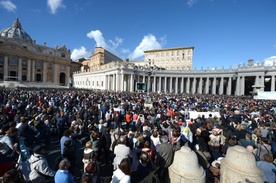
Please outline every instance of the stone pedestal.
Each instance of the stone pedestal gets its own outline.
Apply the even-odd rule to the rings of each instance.
[[[236,146],[228,148],[227,153],[225,158],[221,160],[220,173],[221,173],[220,180],[221,183],[239,183],[252,182],[259,183],[263,182],[262,177],[263,177],[261,172],[256,166],[256,162],[254,157],[253,154],[248,151],[243,147],[238,145],[236,145]]]
[[[206,177],[204,169],[199,165],[198,160],[196,153],[189,148],[190,147],[182,146],[180,150],[175,152],[174,160],[172,165],[169,168],[169,172],[170,182],[173,183],[205,183],[205,177]]]

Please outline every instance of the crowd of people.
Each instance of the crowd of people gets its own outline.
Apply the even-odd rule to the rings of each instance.
[[[271,100],[256,100],[249,96],[235,96],[192,94],[174,94],[150,93],[152,105],[145,105],[146,93],[75,90],[66,91],[52,90],[35,91],[21,90],[12,90],[2,89],[0,93],[0,122],[1,126],[0,147],[0,173],[3,178],[3,182],[17,182],[21,181],[39,183],[51,178],[56,182],[72,183],[77,181],[75,176],[80,169],[83,173],[79,182],[87,183],[110,182],[115,183],[146,182],[151,178],[158,182],[170,182],[168,168],[174,162],[174,152],[179,150],[183,146],[188,146],[197,154],[199,164],[206,170],[206,182],[219,182],[220,175],[219,168],[219,162],[227,153],[227,149],[232,146],[241,145],[254,155],[257,167],[262,171],[264,181],[272,183],[276,181],[274,160],[276,156],[276,102]],[[51,144],[51,138],[55,133],[60,143],[60,154],[52,167],[47,162],[47,149]],[[99,176],[102,167],[112,165],[113,176],[104,180]],[[77,162],[80,155],[84,166],[78,167]],[[81,145],[84,149],[82,154],[76,153]],[[191,118],[190,113],[199,113],[196,117]],[[204,116],[201,112],[209,113]]]

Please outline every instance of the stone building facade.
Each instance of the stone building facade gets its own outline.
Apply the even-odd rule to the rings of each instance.
[[[265,66],[264,63],[254,64],[252,59],[236,68],[231,67],[227,69],[224,68],[218,69],[217,68],[204,70],[203,69],[197,70],[188,70],[184,67],[177,67],[172,68],[168,67],[164,69],[146,64],[141,66],[130,61],[116,62],[116,61],[82,71],[75,72],[73,76],[74,80],[74,87],[79,88],[119,91],[127,91],[132,92],[136,91],[136,83],[144,82],[148,85],[147,90],[151,92],[176,93],[201,94],[239,95],[251,95],[259,91],[275,91],[275,84],[276,66],[275,62],[272,66]],[[144,63],[148,60],[147,57]]]
[[[0,32],[0,81],[9,81],[32,82],[40,82],[53,84],[58,85],[66,85],[69,83],[69,79],[72,75],[73,71],[79,70],[81,65],[77,63],[72,62],[70,58],[70,50],[64,45],[60,47],[51,48],[46,45],[46,41],[43,45],[36,44],[36,41],[34,40],[24,31],[18,18],[13,22],[11,27],[2,29]]]
[[[96,68],[102,65],[110,63],[113,61],[115,61],[122,62],[123,60],[107,50],[101,47],[96,47],[93,54],[88,60],[84,59],[79,61],[81,64],[82,62],[82,69],[80,70],[86,70],[92,68],[90,69]]]
[[[144,51],[144,60],[145,64],[150,66],[154,66],[154,65],[161,68],[165,68],[167,70],[179,70],[177,69],[186,70],[192,70],[193,54],[194,47],[180,47],[178,48],[173,48],[161,49]]]

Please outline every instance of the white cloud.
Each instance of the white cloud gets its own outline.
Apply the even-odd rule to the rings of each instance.
[[[155,49],[159,49],[162,48],[162,44],[158,42],[158,41],[154,35],[150,34],[149,34],[145,36],[144,37],[140,44],[135,48],[134,52],[129,55],[129,59],[132,60],[136,59],[140,57],[144,56],[144,51],[149,50]],[[162,41],[164,41],[163,39]]]
[[[104,37],[103,36],[103,35],[100,30],[96,30],[92,31],[91,30],[88,34],[87,32],[87,37],[95,40],[96,44],[96,47],[103,47],[103,48],[113,52],[116,52],[116,49],[123,43],[123,39],[118,37],[115,37],[115,40],[109,40],[106,42]]]
[[[112,47],[111,46],[111,50],[116,50],[120,44],[121,45],[123,43],[123,39],[118,37],[117,38],[116,36],[115,41],[109,40],[109,44],[110,43]]]
[[[129,54],[130,52],[130,50],[128,49],[123,48],[122,50],[121,48],[121,53],[125,54]]]
[[[47,0],[47,5],[49,6],[50,10],[51,13],[54,14],[56,13],[58,8],[65,8],[65,4],[64,6],[62,3],[63,0]]]
[[[161,37],[158,41],[154,35],[150,34],[144,36],[140,44],[134,49],[133,53],[131,53],[129,48],[119,48],[123,43],[123,39],[118,37],[115,37],[115,39],[106,41],[102,34],[100,30],[94,30],[87,33],[87,37],[95,40],[96,44],[95,47],[102,47],[107,50],[113,52],[114,54],[118,54],[119,53],[124,55],[128,55],[128,57],[126,58],[132,59],[136,59],[144,56],[144,51],[149,50],[162,48],[162,45],[166,44],[166,36]],[[71,59],[74,60],[81,58],[87,58],[88,53],[86,49],[83,46],[79,49],[74,49],[71,55]]]
[[[15,4],[14,4],[9,0],[2,0],[1,2],[0,0],[0,5],[8,11],[11,12],[15,12],[16,8],[17,8]]]
[[[101,31],[97,30],[93,31],[92,31],[88,33],[87,32],[87,37],[88,37],[95,40],[96,44],[96,47],[102,47],[106,49],[108,49],[108,47],[102,34]]]
[[[276,56],[271,56],[271,57],[264,59],[264,65],[267,66],[272,66],[274,61],[275,63],[276,61]]]
[[[84,46],[82,46],[78,49],[74,49],[71,54],[71,59],[74,61],[81,58],[84,58],[88,59],[92,54],[91,52],[87,50]]]
[[[188,0],[187,4],[190,8],[191,7],[199,0]]]

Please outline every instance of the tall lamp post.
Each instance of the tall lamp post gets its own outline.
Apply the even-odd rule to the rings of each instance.
[[[152,103],[150,93],[150,77],[155,74],[156,70],[157,72],[157,68],[154,64],[154,66],[149,66],[147,65],[142,69],[145,74],[146,75],[148,76],[147,85],[147,93],[145,103],[150,104]]]

